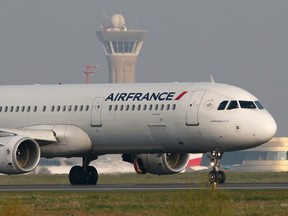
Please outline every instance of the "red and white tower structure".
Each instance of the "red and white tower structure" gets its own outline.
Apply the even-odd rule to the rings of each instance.
[[[84,74],[86,78],[86,84],[89,84],[91,79],[92,78],[90,77],[96,73],[96,67],[97,69],[98,65],[93,65],[87,64],[86,67],[86,72],[85,70]]]

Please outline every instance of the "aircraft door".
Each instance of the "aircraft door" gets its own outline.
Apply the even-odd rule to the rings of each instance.
[[[104,98],[100,97],[98,97],[94,99],[93,105],[91,111],[91,126],[94,127],[100,127],[102,126],[101,115],[102,103],[103,105]]]
[[[206,91],[202,90],[196,90],[198,91],[193,91],[193,92],[188,104],[186,118],[186,125],[189,126],[198,126],[199,124],[198,118],[198,114],[201,102],[204,95]]]

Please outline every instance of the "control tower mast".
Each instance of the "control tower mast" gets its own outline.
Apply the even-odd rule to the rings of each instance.
[[[135,83],[135,71],[136,61],[144,40],[145,34],[146,36],[146,31],[140,30],[127,30],[125,25],[125,21],[123,16],[119,14],[114,14],[111,19],[111,25],[106,26],[102,26],[101,30],[96,32],[99,39],[103,44],[107,59],[109,68],[109,79],[110,83]]]

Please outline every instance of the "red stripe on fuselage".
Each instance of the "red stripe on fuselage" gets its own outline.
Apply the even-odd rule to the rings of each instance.
[[[184,91],[176,97],[175,100],[178,100],[182,98],[188,91]]]

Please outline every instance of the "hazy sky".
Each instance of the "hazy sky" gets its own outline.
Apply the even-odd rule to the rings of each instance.
[[[287,100],[288,86],[288,0],[236,0],[183,0],[179,1],[171,0],[158,1],[154,0],[81,0],[0,0],[0,84],[21,84],[85,83],[85,78],[82,74],[87,63],[99,65],[97,73],[92,79],[92,83],[99,83],[108,82],[108,68],[106,58],[102,46],[95,33],[106,19],[110,20],[111,16],[115,13],[123,13],[128,29],[142,29],[148,31],[143,47],[137,62],[137,82],[209,81],[209,74],[213,75],[215,81],[239,86],[249,91],[257,97],[276,119],[278,126],[277,136],[288,136],[288,104]]]

